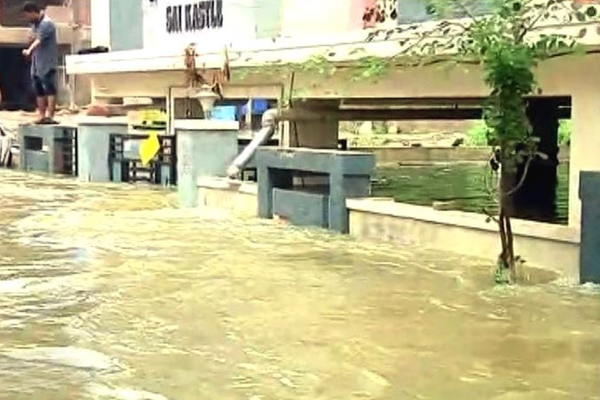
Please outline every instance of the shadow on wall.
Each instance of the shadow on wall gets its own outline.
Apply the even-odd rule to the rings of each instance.
[[[2,108],[9,110],[24,110],[31,111],[35,110],[35,97],[31,88],[30,67],[29,63],[22,57],[20,48],[10,48],[4,47],[0,49],[0,86],[2,90]]]

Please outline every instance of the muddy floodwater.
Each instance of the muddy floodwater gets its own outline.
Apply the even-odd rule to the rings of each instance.
[[[595,287],[576,287],[559,280],[539,279],[536,283],[509,288],[493,287],[490,263],[435,251],[360,241],[319,231],[295,229],[269,221],[234,219],[223,212],[177,209],[174,192],[127,185],[91,185],[0,170],[0,399],[19,400],[111,399],[134,400],[403,399],[476,400],[499,399],[600,399],[600,290]]]

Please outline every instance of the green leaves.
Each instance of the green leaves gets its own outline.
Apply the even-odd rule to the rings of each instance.
[[[315,72],[321,75],[330,76],[335,72],[336,68],[332,62],[328,60],[326,56],[322,55],[314,55],[307,60],[303,63],[299,65],[300,70],[307,72]]]
[[[592,5],[588,7],[585,12],[586,16],[590,18],[594,18],[598,16],[598,11],[596,7]]]
[[[356,81],[363,80],[375,80],[383,75],[388,72],[391,65],[391,60],[378,57],[368,56],[362,58],[358,60],[357,64],[353,70],[352,80]]]

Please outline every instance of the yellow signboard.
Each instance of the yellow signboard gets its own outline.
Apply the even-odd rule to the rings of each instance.
[[[149,163],[156,155],[160,149],[160,143],[158,138],[158,134],[156,132],[152,132],[147,139],[142,141],[139,150],[139,154],[143,165],[147,166]]]

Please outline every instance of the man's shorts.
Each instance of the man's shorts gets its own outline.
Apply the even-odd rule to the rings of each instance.
[[[57,92],[56,85],[56,70],[52,69],[46,74],[41,77],[37,76],[33,76],[33,84],[35,92],[37,97],[42,97],[55,96]]]

